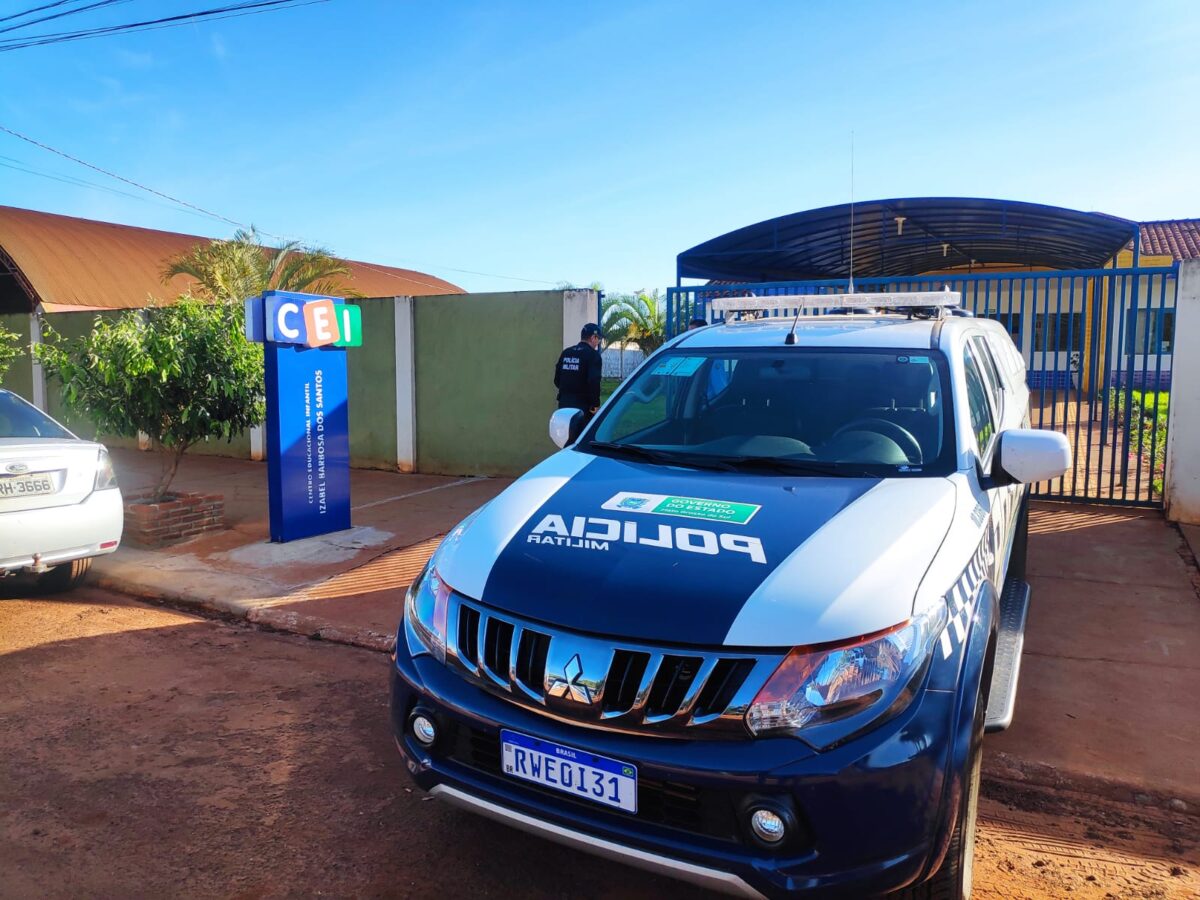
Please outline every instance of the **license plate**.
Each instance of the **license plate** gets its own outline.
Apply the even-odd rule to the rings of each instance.
[[[54,493],[55,489],[52,477],[47,473],[34,474],[0,477],[0,498],[9,498],[33,495]]]
[[[633,813],[637,813],[637,769],[634,765],[508,730],[501,730],[503,768],[506,774],[600,804]]]

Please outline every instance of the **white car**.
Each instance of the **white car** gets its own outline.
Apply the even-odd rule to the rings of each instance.
[[[48,591],[68,590],[81,582],[89,569],[93,557],[117,550],[123,529],[123,502],[107,449],[100,444],[78,438],[53,419],[12,392],[0,388],[0,577],[26,571],[36,573],[39,586]]]

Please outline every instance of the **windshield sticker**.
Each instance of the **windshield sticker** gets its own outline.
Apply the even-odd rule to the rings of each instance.
[[[927,356],[898,356],[896,361],[901,364],[905,363],[918,364],[928,364],[931,359]]]
[[[619,492],[603,504],[602,508],[608,510],[708,520],[741,525],[747,524],[762,507],[755,504],[676,496],[627,492]]]
[[[689,376],[695,373],[703,363],[705,358],[697,356],[667,358],[659,362],[649,374],[654,375]]]

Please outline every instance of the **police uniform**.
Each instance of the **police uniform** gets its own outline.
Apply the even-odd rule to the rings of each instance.
[[[553,382],[558,390],[557,399],[559,408],[578,408],[587,412],[600,406],[602,359],[600,352],[581,340],[577,345],[564,349],[558,359]]]

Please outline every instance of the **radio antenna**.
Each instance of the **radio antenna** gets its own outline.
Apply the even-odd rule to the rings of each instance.
[[[855,294],[854,273],[854,213],[855,209],[854,198],[854,130],[850,134],[850,224],[849,247],[849,280],[847,293]],[[796,313],[791,328],[785,338],[785,345],[794,345],[796,341],[796,331],[799,319],[803,311],[803,307],[799,307]]]
[[[854,238],[855,222],[854,163],[854,131],[852,130],[850,136],[850,225],[849,248],[849,276],[848,293],[855,293],[854,274]]]

